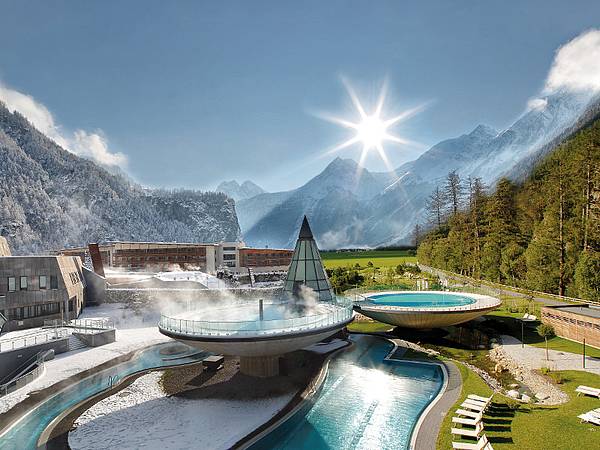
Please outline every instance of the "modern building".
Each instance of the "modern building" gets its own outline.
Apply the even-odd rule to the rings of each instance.
[[[190,310],[183,312],[179,309],[172,314],[162,313],[159,325],[159,332],[187,344],[213,353],[240,357],[240,371],[248,375],[264,377],[277,375],[279,371],[279,359],[282,355],[316,343],[335,334],[353,320],[352,304],[348,300],[334,296],[321,261],[318,249],[305,216],[283,289],[275,298],[266,298],[265,293],[258,289],[251,298],[228,299],[225,303],[216,299],[208,305],[199,308],[199,302],[190,302]]]
[[[42,326],[47,319],[56,319],[69,320],[78,317],[84,305],[84,293],[86,285],[81,260],[75,257],[67,256],[5,256],[0,258],[0,314],[8,320],[1,331],[9,331],[34,327]]]
[[[586,344],[600,348],[600,306],[584,305],[562,305],[560,306],[546,306],[541,309],[541,318],[542,322],[550,325],[554,328],[555,334],[561,337],[572,340],[577,342],[581,342],[585,339]]]
[[[257,249],[246,247],[243,242],[197,243],[134,242],[133,242],[114,242],[98,245],[104,267],[109,269],[116,268],[137,271],[165,271],[175,268],[186,270],[199,270],[214,274],[221,266],[232,272],[245,273],[250,266],[255,272],[286,271],[291,260],[292,250],[274,249]],[[78,256],[84,261],[88,252],[88,247],[68,248],[59,252],[63,255]]]

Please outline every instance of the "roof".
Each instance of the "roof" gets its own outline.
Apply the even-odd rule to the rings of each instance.
[[[319,251],[306,217],[305,215],[300,231],[299,235],[287,274],[283,290],[297,298],[308,296],[313,292],[317,295],[317,301],[330,301],[333,297],[333,293],[331,287],[321,260]],[[309,292],[304,292],[304,288],[309,288]]]
[[[312,231],[308,222],[306,215],[305,214],[300,230],[299,235],[299,239],[313,239],[313,236]]]
[[[583,306],[577,305],[571,305],[567,306],[562,306],[551,308],[553,309],[574,314],[600,319],[600,308],[596,307]]]

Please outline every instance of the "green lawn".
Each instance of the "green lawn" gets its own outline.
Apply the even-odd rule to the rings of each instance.
[[[501,308],[485,316],[493,320],[493,322],[487,321],[498,333],[507,334],[521,340],[521,323],[519,319],[523,316],[525,309],[521,309],[518,301],[516,304],[520,312],[511,312],[510,309],[515,309],[512,299],[507,301],[503,298],[504,303]],[[552,350],[580,354],[584,353],[582,344],[556,336],[548,339],[548,348]],[[535,328],[540,322],[535,322],[524,326],[524,342],[535,347],[545,348],[545,343],[543,338],[538,335]],[[586,346],[586,355],[591,357],[600,358],[600,349],[588,346]],[[539,318],[539,304],[535,304],[533,314]]]
[[[327,251],[321,252],[322,259],[326,268],[332,269],[337,267],[352,266],[358,263],[363,267],[367,266],[368,261],[372,262],[375,267],[395,267],[400,264],[409,262],[414,263],[418,262],[416,256],[411,256],[407,250],[370,250],[366,251]]]
[[[587,397],[577,397],[574,391],[579,384],[595,386],[600,385],[600,376],[578,371],[559,372],[565,381],[560,387],[570,396],[570,401],[563,405],[545,407],[520,404],[498,394],[494,397],[493,405],[484,418],[485,432],[495,450],[512,449],[555,450],[585,449],[600,448],[600,431],[597,426],[581,423],[576,416],[600,406],[598,399]],[[463,381],[462,394],[458,401],[449,412],[442,425],[438,439],[437,448],[441,450],[451,449],[452,438],[450,432],[452,415],[468,394],[490,395],[490,390],[480,377],[460,364],[459,367]]]
[[[383,323],[375,321],[359,321],[361,322],[354,321],[347,326],[348,330],[352,332],[363,333],[382,332],[392,330],[393,326]]]

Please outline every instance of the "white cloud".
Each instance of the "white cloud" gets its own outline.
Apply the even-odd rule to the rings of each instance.
[[[548,102],[548,100],[544,98],[533,98],[528,101],[527,108],[529,110],[541,110],[545,108]]]
[[[106,139],[101,131],[89,133],[81,129],[76,130],[72,133],[64,133],[56,123],[50,111],[42,104],[36,101],[33,97],[0,84],[0,101],[4,102],[11,112],[17,111],[25,117],[41,132],[56,142],[60,146],[77,155],[92,159],[101,164],[108,166],[118,166],[125,169],[127,163],[127,157],[123,153],[110,151]]]
[[[575,91],[590,91],[595,92],[600,91],[600,30],[596,29],[592,29],[581,34],[558,49],[547,79],[544,92],[548,94],[564,89]]]

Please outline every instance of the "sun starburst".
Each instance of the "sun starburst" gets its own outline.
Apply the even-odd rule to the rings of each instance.
[[[330,149],[327,154],[334,153],[355,145],[363,145],[358,165],[362,166],[371,151],[377,151],[381,159],[389,170],[393,171],[384,146],[384,142],[392,142],[396,144],[407,145],[414,144],[408,140],[391,133],[390,128],[411,117],[423,109],[423,105],[404,111],[397,115],[390,118],[383,118],[383,109],[387,93],[387,82],[383,83],[375,108],[371,113],[367,113],[353,88],[347,81],[343,80],[344,84],[360,120],[355,122],[345,119],[328,115],[320,115],[324,119],[355,131],[354,136]]]

